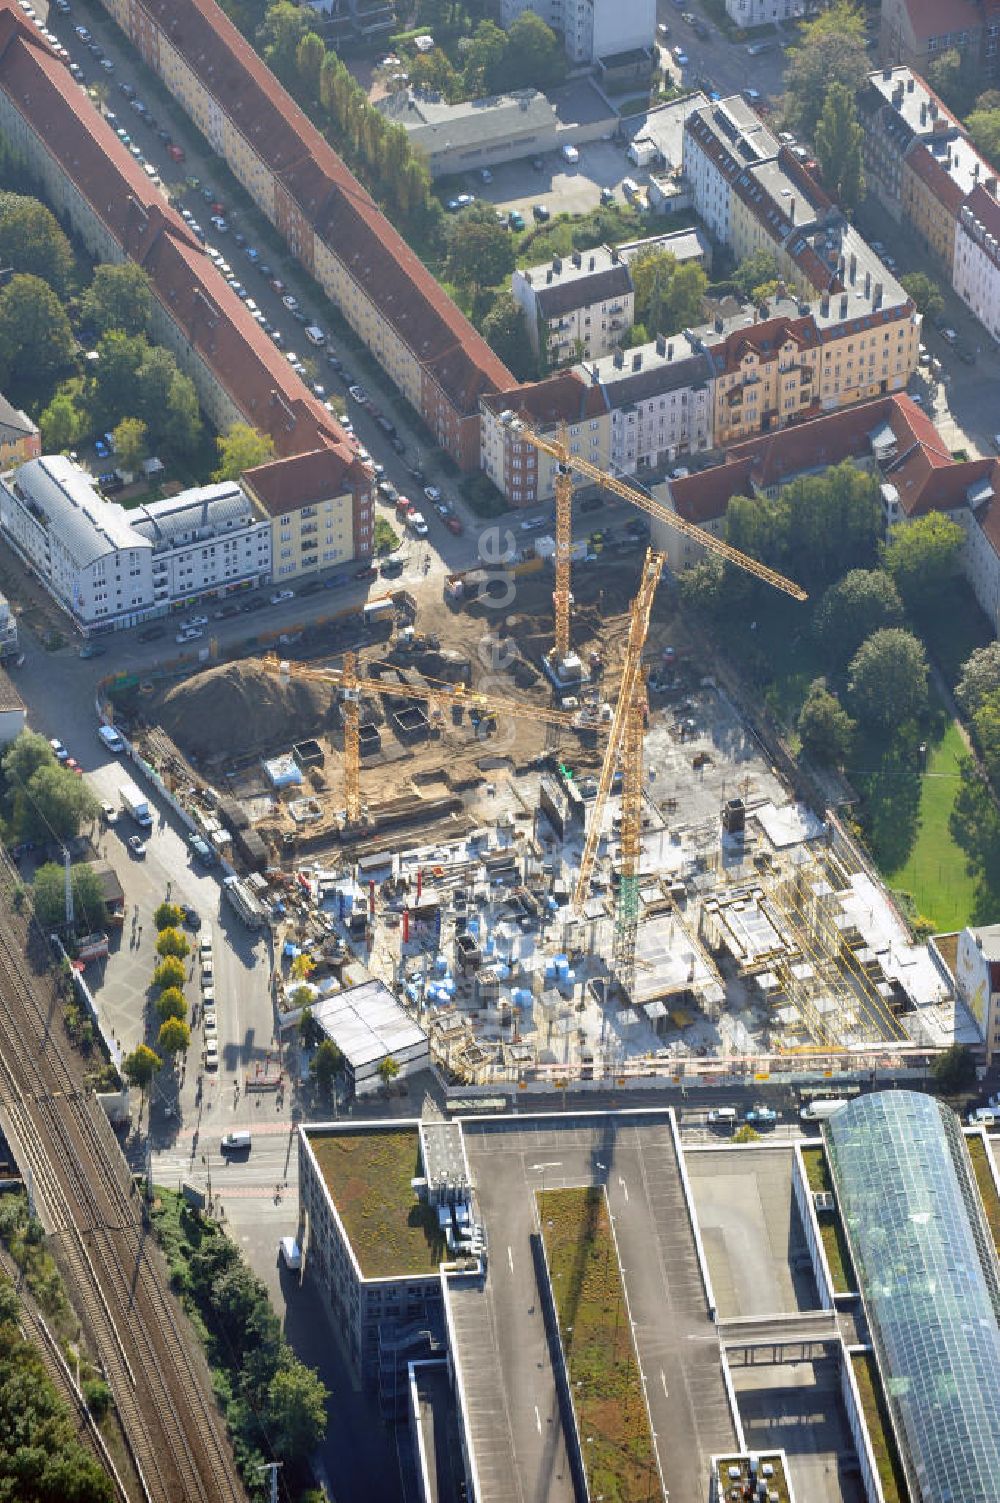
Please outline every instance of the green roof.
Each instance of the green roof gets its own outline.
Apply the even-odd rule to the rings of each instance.
[[[365,1278],[417,1276],[435,1272],[445,1257],[445,1245],[434,1209],[418,1200],[410,1181],[421,1172],[419,1140],[416,1128],[373,1128],[362,1131],[325,1133],[307,1129],[307,1137]]]

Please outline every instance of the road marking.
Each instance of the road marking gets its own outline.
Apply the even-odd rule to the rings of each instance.
[[[536,1428],[540,1436],[542,1432],[541,1420],[539,1409],[535,1404],[534,1408],[536,1423]]]
[[[627,1185],[623,1177],[619,1176],[619,1184],[623,1192],[626,1203],[629,1203],[629,1197]]]
[[[661,1368],[660,1373],[661,1382],[665,1398],[669,1398],[664,1369]]]
[[[512,1250],[509,1244],[507,1250],[507,1256],[510,1272],[512,1275],[514,1271],[513,1266]]]

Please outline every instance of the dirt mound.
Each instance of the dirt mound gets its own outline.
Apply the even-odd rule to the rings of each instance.
[[[203,760],[222,754],[270,753],[340,721],[335,688],[293,677],[287,685],[280,682],[276,674],[263,671],[254,663],[231,663],[209,669],[169,688],[152,716],[185,752]]]

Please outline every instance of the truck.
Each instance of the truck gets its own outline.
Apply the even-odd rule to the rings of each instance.
[[[267,909],[246,882],[235,876],[229,876],[224,879],[223,886],[224,896],[245,924],[252,929],[258,929],[266,926],[271,920]]]
[[[800,1110],[800,1118],[804,1121],[820,1121],[827,1120],[838,1113],[850,1104],[849,1099],[839,1098],[820,1098],[810,1102]]]
[[[153,826],[153,817],[147,799],[133,783],[125,783],[120,786],[119,793],[122,808],[143,828],[148,829]]]

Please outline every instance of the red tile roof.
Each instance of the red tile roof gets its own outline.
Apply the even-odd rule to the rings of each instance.
[[[977,218],[990,233],[1000,238],[1000,203],[994,195],[987,191],[982,183],[978,183],[965,201]]]
[[[508,407],[543,429],[561,422],[574,423],[600,415],[607,410],[607,400],[600,384],[583,380],[576,372],[567,370],[558,372],[537,382],[521,385],[487,398],[485,404],[491,411],[500,412]]]
[[[751,348],[764,360],[776,359],[783,344],[789,337],[802,348],[816,343],[815,325],[811,317],[806,315],[795,319],[784,316],[762,320],[736,329],[714,342],[711,334],[706,335],[706,343],[711,352],[717,373],[732,373],[737,370],[746,351]]]
[[[366,489],[369,484],[368,476],[358,460],[345,468],[340,455],[327,448],[258,466],[244,473],[244,480],[270,517],[277,516],[342,495],[351,490]]]
[[[514,378],[374,203],[368,193],[213,0],[136,0],[131,13],[145,12],[179,53],[228,117],[275,174],[313,228],[337,256],[421,363],[436,363],[435,377],[461,415],[476,413],[479,393],[511,386]]]
[[[116,240],[149,275],[154,294],[248,421],[272,437],[279,456],[333,444],[346,466],[354,457],[337,422],[310,393],[212,265],[199,243],[124,147],[58,58],[8,0],[0,0],[0,86]]]
[[[752,494],[751,478],[753,465],[748,457],[724,463],[709,469],[669,483],[670,493],[676,510],[681,517],[697,525],[703,526],[725,515],[730,501],[735,496]]]
[[[988,14],[995,8],[988,4],[985,8],[974,0],[902,0],[915,38],[924,41],[934,36],[961,31],[980,31]]]

